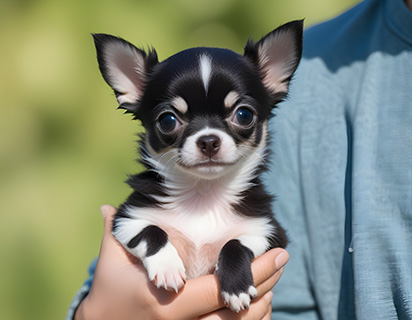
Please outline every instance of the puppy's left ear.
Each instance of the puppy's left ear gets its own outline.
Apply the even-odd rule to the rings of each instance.
[[[268,90],[273,94],[282,98],[287,95],[290,79],[296,70],[302,55],[303,20],[296,20],[282,25],[265,36],[261,40],[256,43],[251,40],[249,40],[244,49],[244,55],[252,60],[258,67],[262,77],[263,83]]]
[[[128,42],[120,38],[105,34],[92,34],[94,39],[100,71],[105,80],[115,92],[120,108],[124,109],[128,112],[135,112],[144,92],[146,84],[147,76],[158,61],[157,55],[154,49],[147,53]]]

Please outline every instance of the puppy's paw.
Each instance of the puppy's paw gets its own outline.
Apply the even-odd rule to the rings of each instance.
[[[222,297],[226,306],[232,310],[232,311],[239,312],[246,309],[250,306],[251,300],[257,297],[257,291],[255,287],[254,286],[250,286],[247,291],[248,292],[232,293],[222,291],[221,294]]]
[[[174,268],[168,268],[170,269],[162,270],[158,271],[154,277],[153,282],[158,288],[163,288],[168,291],[174,291],[177,293],[184,285],[186,281],[186,277],[184,269],[178,268],[172,269]]]
[[[220,253],[216,273],[219,279],[221,295],[226,306],[235,312],[239,312],[246,309],[250,306],[251,300],[257,296],[257,291],[254,286],[253,277],[251,269],[251,265],[254,255],[250,249],[246,247],[237,239],[233,239],[226,243]]]
[[[183,263],[173,245],[169,242],[155,254],[144,259],[144,265],[148,273],[149,279],[159,288],[163,288],[168,291],[174,291],[177,293],[184,285],[186,281],[186,275]]]

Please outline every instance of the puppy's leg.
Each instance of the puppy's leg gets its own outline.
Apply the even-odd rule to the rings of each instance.
[[[170,241],[166,233],[160,228],[147,221],[123,217],[119,218],[115,218],[113,230],[113,233],[117,240],[132,254],[141,260],[148,273],[149,278],[158,288],[162,287],[169,291],[173,290],[177,292],[184,284],[186,280],[185,268],[182,261],[179,256],[177,251]]]
[[[251,300],[257,296],[257,291],[254,286],[252,273],[251,270],[251,263],[254,257],[254,253],[246,246],[242,244],[240,240],[234,239],[227,242],[220,252],[216,272],[219,279],[222,298],[227,306],[234,311],[239,312],[249,307]]]

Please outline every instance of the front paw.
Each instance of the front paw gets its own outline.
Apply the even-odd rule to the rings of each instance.
[[[177,293],[184,285],[186,281],[186,275],[184,265],[177,252],[177,251],[169,241],[168,243],[155,254],[144,259],[144,265],[148,273],[149,279],[155,284],[157,288],[163,288],[168,291],[174,291]]]
[[[257,292],[256,288],[252,285],[246,290],[248,291],[234,293],[234,292],[221,291],[221,295],[226,306],[232,310],[232,311],[239,312],[246,309],[250,306],[251,300],[257,297]]]
[[[235,312],[239,312],[249,307],[252,299],[257,296],[257,291],[254,286],[253,277],[251,270],[251,263],[253,259],[253,252],[248,248],[242,245],[240,241],[236,239],[234,239],[225,244],[220,253],[216,272],[219,279],[221,295],[226,306]]]

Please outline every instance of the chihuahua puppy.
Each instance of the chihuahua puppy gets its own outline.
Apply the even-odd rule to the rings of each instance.
[[[215,272],[219,279],[222,298],[228,307],[237,312],[249,307],[251,300],[257,296],[251,272],[251,261],[271,248],[287,246],[287,236],[273,215],[271,207],[272,198],[265,190],[259,178],[260,173],[264,170],[268,155],[268,142],[267,123],[273,108],[286,97],[290,80],[301,58],[303,21],[293,21],[280,26],[257,42],[247,41],[243,56],[226,49],[200,47],[182,51],[159,63],[155,49],[146,52],[120,38],[104,34],[93,34],[99,67],[103,77],[114,91],[120,108],[140,120],[145,129],[140,140],[141,162],[147,170],[129,178],[128,183],[134,191],[119,208],[113,220],[113,234],[128,252],[140,259],[147,271],[149,279],[159,288],[178,291],[188,279]]]

